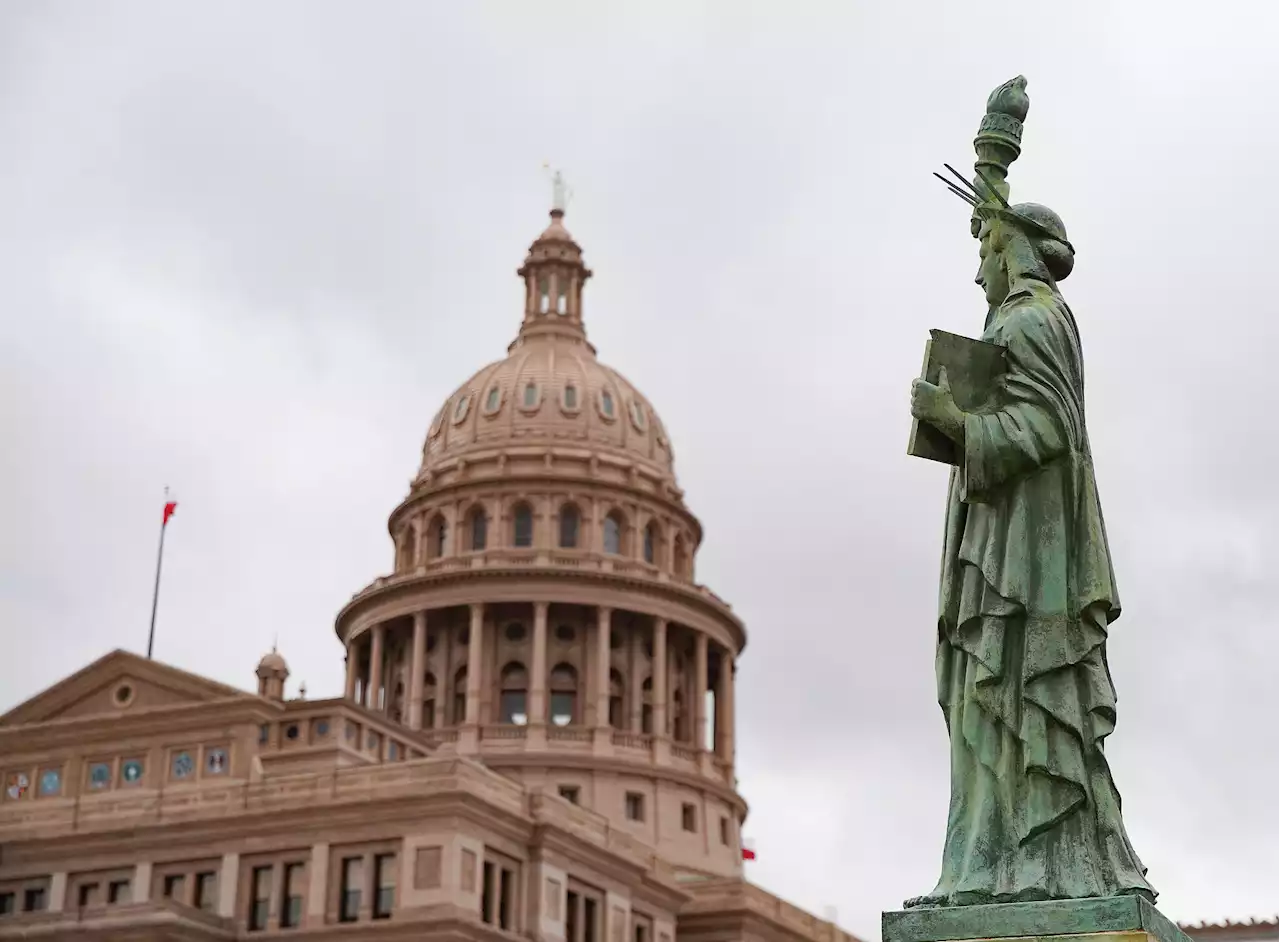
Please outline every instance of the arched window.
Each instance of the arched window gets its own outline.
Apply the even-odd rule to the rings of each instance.
[[[428,529],[428,551],[431,558],[443,557],[446,553],[447,549],[448,526],[443,516],[438,513],[432,520]]]
[[[569,282],[569,276],[566,274],[561,274],[557,276],[557,302],[556,309],[558,314],[565,315],[568,313],[568,302],[567,302]]]
[[[610,726],[616,729],[624,729],[626,725],[625,704],[625,684],[621,673],[615,669],[611,669],[610,673],[609,692],[608,718]]]
[[[527,705],[528,687],[528,676],[523,665],[517,662],[511,662],[504,667],[501,674],[500,701],[500,714],[499,719],[500,723],[522,726],[526,725],[528,721]]]
[[[539,312],[544,314],[548,312],[550,308],[550,288],[548,276],[544,273],[539,275],[537,280],[538,286],[537,290],[539,295],[538,308]]]
[[[675,538],[673,551],[672,570],[675,575],[685,577],[687,573],[688,561],[688,554],[686,544],[683,535],[679,534]]]
[[[610,392],[604,389],[600,394],[600,407],[602,414],[608,418],[614,417],[614,401]]]
[[[657,558],[657,549],[659,542],[659,537],[656,524],[650,521],[645,527],[643,534],[643,557],[645,562],[656,566]]]
[[[485,549],[487,544],[487,516],[483,507],[478,506],[471,509],[468,518],[468,527],[471,551],[481,551]]]
[[[526,504],[521,503],[515,507],[513,513],[513,537],[512,542],[515,547],[531,547],[533,543],[533,517],[531,508]]]
[[[550,723],[561,728],[577,721],[577,696],[578,682],[576,670],[570,664],[562,663],[554,667],[550,675]]]
[[[580,514],[577,507],[572,504],[566,504],[560,509],[559,522],[559,545],[563,548],[574,548],[578,546],[580,523]]]
[[[623,547],[623,523],[619,514],[615,511],[609,513],[604,522],[603,536],[604,552],[617,555],[622,553]]]
[[[493,386],[488,390],[485,406],[485,411],[491,413],[497,411],[501,403],[501,389],[497,386]]]
[[[654,734],[653,725],[652,692],[652,678],[646,678],[642,684],[642,701],[641,732],[650,735]]]
[[[427,672],[424,677],[421,725],[422,729],[430,729],[434,727],[435,721],[437,690],[437,682],[433,673]]]
[[[468,675],[467,665],[464,665],[458,669],[454,677],[453,704],[453,715],[452,720],[455,725],[462,725],[466,719],[466,710]]]

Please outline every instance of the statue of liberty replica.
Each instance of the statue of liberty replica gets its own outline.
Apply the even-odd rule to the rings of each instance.
[[[1029,102],[1021,76],[992,92],[977,136],[975,174],[971,182],[947,165],[951,178],[940,177],[970,208],[970,232],[979,244],[977,277],[989,307],[980,341],[933,330],[923,376],[911,385],[912,454],[949,463],[951,468],[940,581],[936,665],[938,699],[949,730],[951,793],[939,881],[930,893],[907,901],[902,912],[885,914],[885,942],[905,942],[1141,930],[1170,939],[1184,936],[1153,909],[1156,893],[1125,831],[1119,794],[1103,749],[1116,723],[1116,696],[1106,656],[1107,632],[1121,613],[1086,428],[1083,360],[1079,329],[1059,287],[1073,270],[1075,253],[1060,216],[1042,204],[1009,202],[1008,168],[1018,156]],[[1125,913],[1123,926],[1099,920],[1101,911]]]

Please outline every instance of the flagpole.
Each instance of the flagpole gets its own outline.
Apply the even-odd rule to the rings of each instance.
[[[151,613],[147,652],[147,659],[152,659],[156,616],[158,604],[158,593],[160,582],[163,554],[165,533],[169,516],[168,505],[168,498],[169,490],[166,486],[165,491],[166,510],[163,516],[159,539],[159,544],[153,592],[153,603]]]

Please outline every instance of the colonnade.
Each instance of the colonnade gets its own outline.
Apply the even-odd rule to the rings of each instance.
[[[652,616],[621,612],[615,625],[614,609],[595,605],[584,639],[572,645],[582,667],[582,684],[574,673],[573,707],[567,714],[553,716],[550,709],[556,672],[548,655],[565,647],[560,638],[549,642],[552,603],[532,602],[532,639],[524,641],[522,620],[508,628],[504,642],[497,607],[473,602],[462,620],[458,610],[416,611],[412,616],[377,624],[348,642],[345,697],[374,710],[395,715],[410,728],[474,727],[503,722],[532,726],[567,725],[650,735],[711,753],[731,764],[734,750],[734,659],[732,651],[712,641],[705,633]],[[504,714],[503,660],[514,657],[527,672],[520,702],[526,705],[518,720]],[[429,628],[434,642],[446,644],[429,666]],[[510,642],[512,628],[521,628],[519,645]],[[436,682],[433,690],[425,687],[428,676]],[[508,621],[512,606],[503,604]]]

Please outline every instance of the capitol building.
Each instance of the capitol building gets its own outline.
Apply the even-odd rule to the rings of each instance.
[[[237,941],[258,938],[588,942],[857,942],[850,934],[744,880],[741,830],[748,811],[735,777],[735,674],[748,634],[728,603],[695,579],[702,530],[676,480],[672,446],[659,416],[637,387],[599,360],[585,330],[584,289],[591,274],[557,207],[518,271],[526,286],[519,330],[506,355],[464,381],[430,419],[420,464],[406,497],[390,512],[386,574],[356,593],[336,616],[334,657],[345,651],[345,687],[332,699],[287,698],[287,660],[273,650],[257,664],[255,690],[242,690],[123,651],[112,652],[0,716],[0,939]],[[1186,928],[1212,942],[1274,941],[1275,922]]]
[[[345,650],[345,689],[333,699],[286,698],[287,662],[273,650],[256,667],[256,690],[248,692],[119,650],[109,654],[0,716],[0,939],[219,940],[282,936],[333,939],[535,939],[559,942],[686,942],[739,939],[851,942],[852,936],[744,881],[741,827],[748,811],[735,778],[735,665],[746,644],[746,629],[727,603],[695,579],[702,528],[684,500],[663,422],[637,388],[598,359],[584,326],[584,289],[591,274],[557,207],[518,271],[525,284],[522,323],[505,356],[465,381],[430,420],[419,469],[404,500],[390,512],[387,573],[355,594],[337,615],[335,656]]]

